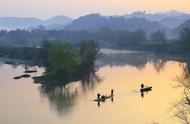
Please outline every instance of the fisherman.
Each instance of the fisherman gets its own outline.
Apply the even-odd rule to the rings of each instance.
[[[99,92],[97,95],[97,100],[100,100],[100,96],[101,96]]]

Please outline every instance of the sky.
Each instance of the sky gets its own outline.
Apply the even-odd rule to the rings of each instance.
[[[190,0],[0,0],[0,17],[6,16],[25,17],[37,17],[42,19],[46,19],[52,17],[52,16],[63,15],[68,16],[74,18],[91,13],[100,13],[104,15],[119,15],[128,14],[135,11],[146,11],[150,13],[160,12],[171,10],[175,10],[183,12],[190,13]]]

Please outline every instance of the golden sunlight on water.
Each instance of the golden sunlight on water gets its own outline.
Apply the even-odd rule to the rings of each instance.
[[[15,80],[11,79],[17,74],[20,74],[25,70],[20,66],[15,69],[8,65],[1,66],[0,71],[0,95],[1,99],[0,104],[0,123],[7,124],[59,124],[65,123],[68,124],[110,124],[124,124],[128,123],[135,124],[150,124],[154,122],[161,124],[179,124],[178,120],[174,118],[171,110],[172,106],[180,97],[182,92],[180,89],[174,88],[176,84],[175,80],[176,76],[182,74],[182,67],[184,64],[172,61],[168,61],[161,69],[155,69],[156,65],[152,62],[147,63],[144,68],[137,68],[134,66],[124,65],[126,66],[106,66],[102,67],[98,70],[97,75],[101,80],[99,83],[93,84],[89,84],[85,86],[78,82],[67,85],[64,91],[64,94],[59,93],[59,89],[49,90],[39,85],[33,84],[32,78],[27,79]],[[97,93],[110,95],[110,89],[114,89],[114,93],[115,95],[113,101],[109,100],[105,102],[101,102],[99,106],[92,100],[96,98]],[[140,87],[141,83],[143,83],[148,86],[152,86],[153,88],[151,92],[145,93],[143,99],[138,91]]]

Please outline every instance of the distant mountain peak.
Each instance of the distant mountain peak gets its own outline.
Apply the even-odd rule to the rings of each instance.
[[[78,18],[85,17],[104,17],[100,14],[98,13],[90,13],[92,14],[88,14],[80,17]]]
[[[59,16],[55,16],[48,19],[48,20],[57,19],[69,19],[73,20],[71,18],[63,15],[57,15]],[[47,20],[46,19],[46,21],[47,21]]]
[[[184,15],[187,13],[180,12],[175,10],[169,10],[165,12],[162,12],[158,13],[166,16],[171,16],[171,17]]]
[[[56,24],[61,25],[65,25],[71,23],[73,19],[72,19],[68,17],[63,15],[58,15],[60,16],[56,16],[49,19],[43,22],[45,22],[45,25],[52,25]]]
[[[50,27],[50,25],[53,30],[55,26],[56,27],[59,27],[67,25],[71,23],[72,21],[72,19],[68,17],[62,15],[60,16],[56,16],[51,18],[47,20],[43,20],[33,17],[0,17],[0,29],[14,30],[17,29],[28,29],[32,27],[34,27],[34,28],[38,26],[39,25],[47,26]]]

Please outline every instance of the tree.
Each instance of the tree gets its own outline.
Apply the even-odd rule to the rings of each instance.
[[[70,44],[66,43],[60,43],[53,45],[49,50],[48,59],[49,65],[46,70],[47,75],[50,76],[54,76],[63,79],[67,81],[74,77],[74,76],[78,69],[81,63],[81,59],[77,50],[73,48]]]
[[[157,32],[153,32],[150,36],[152,42],[159,44],[165,44],[167,41],[167,39],[164,32],[160,31],[155,31]]]
[[[90,71],[94,69],[94,63],[95,61],[98,57],[100,49],[100,47],[98,43],[94,41],[81,41],[83,42],[79,43],[79,50],[80,56],[82,60],[82,64],[80,69],[81,69],[82,72]]]
[[[184,28],[180,33],[180,40],[182,44],[186,46],[186,45],[189,46],[190,46],[190,28]]]
[[[133,32],[131,36],[131,44],[134,45],[138,45],[136,46],[141,45],[146,43],[146,33],[142,30],[138,30],[134,32]]]
[[[49,55],[49,50],[53,45],[54,44],[49,42],[51,41],[43,41],[41,46],[38,58],[40,60],[38,60],[43,66],[48,67],[49,65],[48,59]]]

